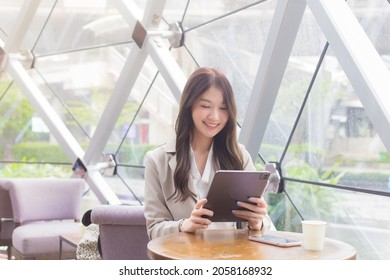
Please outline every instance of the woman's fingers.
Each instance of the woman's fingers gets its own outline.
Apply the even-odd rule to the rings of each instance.
[[[255,197],[251,197],[247,200],[250,202],[257,205],[258,206],[262,208],[267,208],[268,206],[268,205],[264,198],[262,196],[261,198]]]
[[[190,218],[185,220],[183,224],[184,230],[185,231],[189,232],[193,232],[199,229],[206,229],[211,223],[211,221],[207,218],[212,216],[214,212],[210,210],[203,207],[207,201],[207,199],[202,199],[198,201],[197,202],[193,210],[192,210]]]
[[[256,204],[249,203],[243,202],[237,202],[237,205],[243,209],[238,210],[238,211],[242,211],[249,212],[247,211],[248,209],[250,213],[251,212],[261,214],[267,214],[267,209],[268,208],[259,206]]]
[[[253,228],[261,228],[263,218],[268,214],[267,209],[268,206],[265,200],[262,198],[251,197],[250,199],[249,197],[249,202],[237,202],[237,205],[241,207],[243,209],[237,210],[233,210],[233,214],[238,217],[247,220],[249,225]]]
[[[191,216],[202,217],[202,216],[206,216],[210,217],[213,216],[213,211],[212,211],[208,209],[202,207],[207,203],[207,199],[202,199],[198,201],[196,203],[193,211]]]
[[[196,202],[194,209],[199,209],[203,208],[203,206],[207,203],[207,199],[205,198],[203,199],[201,199]]]

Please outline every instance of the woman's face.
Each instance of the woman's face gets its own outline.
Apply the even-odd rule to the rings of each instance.
[[[211,87],[200,96],[197,99],[192,106],[192,117],[194,124],[194,137],[203,137],[212,139],[216,135],[224,128],[229,118],[229,116],[226,105],[224,101],[223,95],[221,91],[215,87]]]

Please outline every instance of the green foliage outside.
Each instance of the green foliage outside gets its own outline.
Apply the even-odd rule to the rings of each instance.
[[[48,177],[52,176],[59,177],[68,177],[72,174],[71,169],[73,164],[68,158],[59,145],[50,143],[48,133],[36,133],[31,130],[31,121],[35,114],[35,111],[18,87],[16,83],[3,78],[0,82],[0,113],[2,117],[0,121],[0,160],[5,163],[0,164],[0,176],[5,177]],[[109,85],[96,88],[92,88],[89,96],[88,105],[85,100],[80,99],[68,100],[67,108],[83,127],[87,131],[91,127],[97,123],[103,111],[112,90]],[[153,147],[153,145],[141,144],[128,144],[124,143],[117,155],[117,161],[119,164],[136,165],[143,165],[143,159],[146,152]],[[116,125],[120,127],[129,123],[134,117],[139,105],[137,102],[126,102]],[[76,125],[73,119],[69,116],[68,111],[63,108],[61,113],[64,117],[65,124],[71,129]],[[107,150],[112,151],[116,151],[118,147],[108,144]],[[86,147],[87,143],[80,143],[81,147]],[[91,110],[86,110],[86,104]],[[138,170],[136,175],[139,176]]]
[[[12,147],[12,151],[13,155],[15,161],[19,161],[23,159],[29,159],[30,161],[56,163],[70,163],[69,159],[58,144],[52,144],[45,142],[22,142],[24,143],[17,144]]]
[[[14,163],[0,165],[0,177],[68,177],[72,174],[72,170],[73,163],[69,161],[69,160],[59,145],[41,142],[30,142],[28,143],[22,143],[14,145],[12,149]],[[143,166],[143,160],[146,153],[156,145],[146,144],[124,144],[121,148],[116,158],[118,165],[122,165]],[[141,178],[143,175],[143,168],[129,168],[125,167],[125,169],[129,169],[131,171],[126,171],[127,175],[137,178]]]
[[[267,193],[267,198],[269,205],[269,213],[273,220],[278,230],[300,231],[302,227],[300,223],[302,219],[294,206],[295,205],[299,210],[304,219],[309,219],[307,218],[330,220],[330,215],[334,215],[337,210],[333,207],[336,201],[332,190],[326,187],[309,185],[287,181],[285,181],[286,193],[274,194]],[[305,160],[306,153],[310,150],[311,155],[318,157],[323,156],[324,150],[310,146],[305,143],[300,144],[293,144],[289,147],[288,154],[289,156],[288,163],[283,165],[283,177],[293,178],[316,182],[321,182],[329,184],[337,184],[345,172],[337,173],[337,169],[340,164],[335,163],[333,167],[324,170],[308,165]]]
[[[337,199],[335,199],[333,190],[329,188],[321,186],[308,185],[300,183],[285,181],[286,191],[288,195],[294,204],[298,208],[304,219],[317,219],[330,220],[332,216],[337,215]],[[269,212],[276,226],[279,230],[300,231],[302,226],[300,224],[301,218],[289,199],[283,192],[279,194],[268,194]],[[306,164],[299,166],[294,166],[287,171],[290,178],[297,178],[319,182],[337,183],[338,177],[330,178],[331,172],[325,172],[320,176],[318,170]]]
[[[33,160],[26,160],[24,157],[20,163],[14,163],[0,164],[0,178],[38,178],[45,177],[68,178],[72,175],[72,165],[59,165],[40,163],[36,162]]]
[[[344,210],[338,206],[338,202],[343,200],[343,191],[336,191],[332,188],[324,186],[289,181],[285,181],[287,196],[285,193],[275,194],[267,194],[267,200],[269,204],[269,212],[278,230],[301,231],[301,218],[294,207],[298,208],[304,219],[320,219],[328,221],[335,221],[340,222],[345,216]],[[365,171],[357,170],[346,165],[344,161],[335,159],[332,166],[327,166],[315,167],[306,163],[305,157],[309,150],[308,144],[299,144],[297,145],[291,145],[288,152],[289,159],[282,169],[284,177],[334,185],[339,184],[343,185],[346,182],[354,182],[355,186],[387,182],[389,173],[381,168],[376,172],[369,170]],[[310,145],[310,152],[312,156],[322,157],[325,152],[321,149],[316,149]],[[349,209],[350,214],[355,209]]]

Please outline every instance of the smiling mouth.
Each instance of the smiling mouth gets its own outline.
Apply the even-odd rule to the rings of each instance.
[[[214,124],[212,123],[202,122],[207,126],[213,128],[217,127],[219,124],[219,123]]]

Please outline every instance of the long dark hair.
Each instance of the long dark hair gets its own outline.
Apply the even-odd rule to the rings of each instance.
[[[229,81],[223,73],[213,68],[203,67],[194,71],[189,78],[186,84],[181,97],[179,111],[175,126],[176,134],[176,150],[177,166],[174,173],[175,192],[172,196],[177,201],[183,201],[193,194],[188,187],[191,166],[190,155],[190,142],[194,128],[191,110],[192,106],[199,96],[213,86],[219,89],[223,94],[224,101],[229,115],[228,121],[224,128],[214,137],[213,152],[213,161],[220,169],[233,170],[243,170],[243,156],[238,146],[237,137],[237,125],[236,120],[237,110],[233,90]]]

